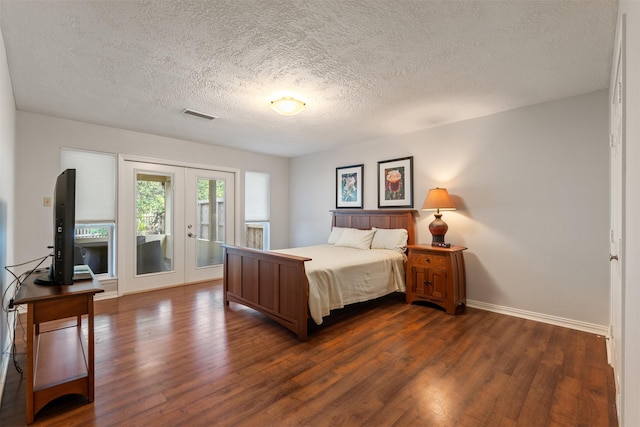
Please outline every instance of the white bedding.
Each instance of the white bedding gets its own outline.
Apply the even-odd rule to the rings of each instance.
[[[405,291],[404,255],[392,250],[380,249],[365,250],[327,244],[323,245],[277,250],[275,252],[307,257],[313,259],[304,263],[309,283],[309,309],[312,318],[318,325],[322,324],[323,317],[329,315],[330,310],[342,308],[346,305],[370,300],[397,291]]]

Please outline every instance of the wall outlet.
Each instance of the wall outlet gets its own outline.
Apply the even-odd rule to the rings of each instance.
[[[43,200],[43,206],[46,207],[51,207],[52,205],[52,198],[50,197],[44,197]]]

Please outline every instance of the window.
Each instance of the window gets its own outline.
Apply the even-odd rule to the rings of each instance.
[[[101,153],[69,149],[61,149],[61,169],[76,168],[76,240],[77,262],[88,265],[97,276],[110,277],[115,277],[116,194],[116,157],[112,154]]]
[[[267,250],[270,249],[270,205],[269,207],[270,193],[269,186],[270,182],[268,173],[246,171],[245,176],[245,246],[251,248]]]
[[[114,254],[112,248],[114,248],[115,224],[111,223],[81,224],[76,223],[75,236],[76,251],[79,251],[76,257],[80,256],[83,264],[88,265],[95,275],[105,274],[112,278],[112,272],[115,271],[114,264]]]

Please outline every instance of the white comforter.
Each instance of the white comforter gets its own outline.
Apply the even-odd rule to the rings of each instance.
[[[323,317],[329,315],[330,310],[342,308],[346,305],[369,300],[397,291],[405,291],[404,255],[391,250],[379,249],[364,250],[332,245],[319,245],[306,247],[278,250],[276,252],[312,258],[312,260],[305,263],[305,267],[309,283],[309,308],[312,319],[319,325],[323,322]]]

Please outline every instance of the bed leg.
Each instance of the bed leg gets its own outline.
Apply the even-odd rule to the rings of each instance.
[[[302,320],[300,320],[298,324],[295,332],[299,341],[303,342],[308,340],[308,325],[309,319],[306,315]]]

